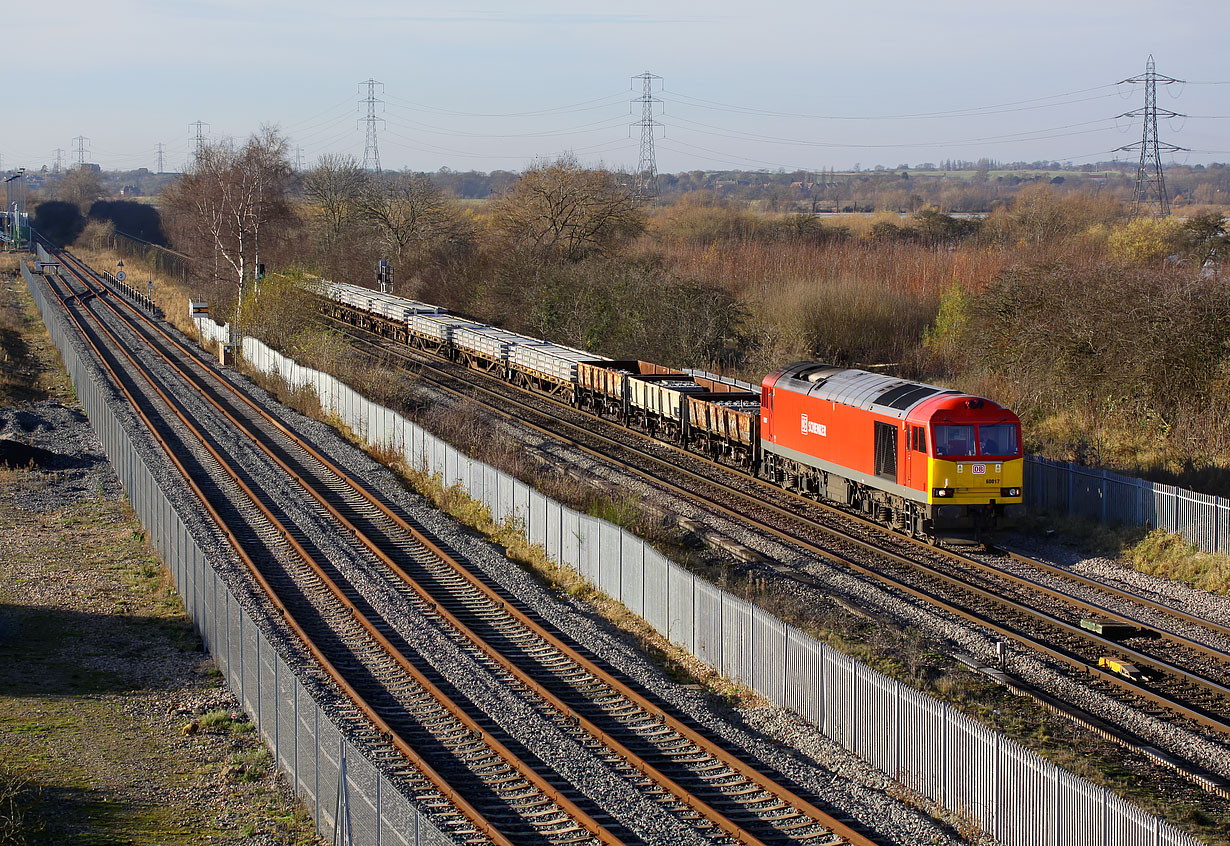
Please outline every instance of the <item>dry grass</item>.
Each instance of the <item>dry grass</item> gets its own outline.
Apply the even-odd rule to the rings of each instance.
[[[811,358],[863,366],[896,365],[911,373],[921,368],[923,333],[936,317],[942,293],[955,284],[974,292],[987,284],[1011,258],[1003,249],[966,244],[951,250],[917,243],[885,242],[853,237],[826,241],[763,241],[750,239],[708,244],[683,241],[642,244],[642,250],[659,250],[665,267],[684,278],[722,290],[736,299],[744,316],[743,335],[749,340],[736,367],[740,374],[755,381],[788,361]]]
[[[20,275],[11,275],[18,269],[17,256],[0,252],[0,406],[51,398],[65,401],[74,398],[74,390],[64,371],[59,354],[42,323],[35,304]]]
[[[1209,592],[1225,594],[1230,593],[1230,555],[1205,553],[1179,535],[1161,530],[1156,530],[1149,533],[1145,538],[1126,550],[1126,559],[1135,569],[1146,574],[1185,583],[1195,588]]]
[[[196,326],[188,316],[188,298],[199,298],[202,294],[178,278],[157,269],[149,262],[139,256],[124,256],[110,247],[96,247],[86,243],[80,243],[72,247],[72,253],[91,266],[93,270],[115,272],[118,261],[123,260],[128,282],[139,290],[143,290],[147,281],[153,281],[153,297],[156,304],[161,307],[167,320],[182,332],[191,337],[197,337]]]

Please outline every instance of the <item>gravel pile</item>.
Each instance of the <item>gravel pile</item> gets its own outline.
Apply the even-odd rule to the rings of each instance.
[[[2,451],[13,457],[12,461],[0,463],[12,467],[29,468],[34,472],[25,476],[29,482],[18,505],[33,512],[52,513],[83,499],[117,496],[122,489],[103,452],[102,447],[82,412],[53,401],[44,401],[15,407],[0,408],[0,439],[13,445]],[[40,478],[55,484],[36,484]],[[21,446],[32,448],[24,455]]]

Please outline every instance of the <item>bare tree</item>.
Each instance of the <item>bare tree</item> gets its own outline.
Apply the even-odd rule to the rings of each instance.
[[[321,157],[316,167],[304,174],[303,185],[305,195],[317,205],[325,224],[325,236],[327,241],[336,242],[358,214],[367,184],[367,174],[354,156],[329,154]]]
[[[209,145],[200,151],[193,169],[166,193],[164,200],[171,213],[186,219],[188,227],[214,255],[214,280],[222,279],[224,268],[228,268],[235,282],[238,300],[241,306],[247,280],[260,262],[262,239],[272,226],[274,233],[294,223],[294,214],[287,197],[291,169],[287,156],[288,144],[276,128],[264,127],[237,151],[224,144]]]
[[[80,166],[71,170],[61,178],[55,192],[56,199],[76,204],[83,215],[87,214],[93,202],[99,199],[104,195],[99,172],[90,166]]]
[[[400,266],[408,260],[423,260],[428,254],[468,244],[474,238],[471,229],[458,213],[453,205],[426,175],[404,173],[387,173],[368,179],[360,201],[359,211],[364,221],[375,230],[387,254]]]
[[[634,206],[631,189],[608,170],[583,168],[572,156],[562,156],[553,162],[529,168],[495,206],[493,214],[496,225],[513,247],[547,255],[558,255],[574,261],[594,252],[603,252],[639,234],[644,229],[644,219]]]

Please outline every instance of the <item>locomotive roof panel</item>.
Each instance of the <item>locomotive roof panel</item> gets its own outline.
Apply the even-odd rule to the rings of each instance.
[[[799,362],[780,370],[775,385],[822,400],[826,400],[903,419],[916,407],[925,401],[946,394],[955,395],[959,392],[933,385],[905,380],[895,377],[856,369],[841,368],[814,362]]]

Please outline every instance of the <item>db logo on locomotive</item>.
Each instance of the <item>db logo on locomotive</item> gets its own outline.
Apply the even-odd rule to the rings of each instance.
[[[827,435],[826,425],[808,421],[808,415],[804,414],[801,417],[801,432],[803,435],[812,434],[823,436]]]

